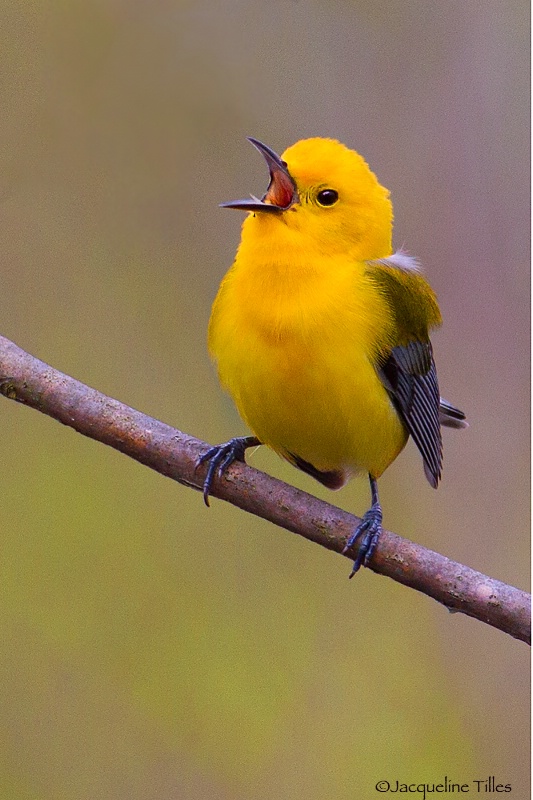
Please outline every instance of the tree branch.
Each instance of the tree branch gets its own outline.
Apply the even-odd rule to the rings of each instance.
[[[33,357],[5,338],[0,337],[0,393],[46,414],[89,437],[111,446],[151,468],[187,486],[201,490],[206,466],[196,467],[198,457],[207,449],[208,445],[94,390]],[[390,532],[384,530],[369,568],[428,595],[453,611],[464,613],[530,643],[530,596],[523,591],[495,580]],[[339,554],[360,519],[242,463],[235,463],[213,484],[212,495],[228,501]],[[353,560],[357,551],[355,546],[346,556]]]

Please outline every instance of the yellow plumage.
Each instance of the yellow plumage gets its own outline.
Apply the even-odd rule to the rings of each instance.
[[[251,211],[243,223],[241,242],[233,265],[222,282],[212,310],[208,336],[210,352],[217,365],[221,383],[233,398],[241,416],[259,440],[333,489],[342,485],[354,472],[366,471],[374,482],[403,449],[410,432],[417,436],[401,408],[402,396],[395,397],[395,353],[407,362],[406,377],[412,360],[414,372],[433,367],[427,329],[441,322],[435,296],[412,259],[392,252],[392,208],[387,190],[381,186],[361,155],[333,140],[316,138],[297,142],[280,157],[253,139],[268,162],[272,179],[265,198],[225,204]],[[433,461],[425,456],[426,473],[435,486],[440,474],[440,430],[431,422],[429,434],[422,433],[436,453]],[[427,416],[438,413],[438,386]],[[422,376],[414,390],[427,380]]]
[[[374,356],[390,343],[391,326],[387,324],[387,308],[376,288],[368,284],[361,262],[309,254],[306,261],[288,268],[266,248],[258,248],[253,259],[244,239],[235,263],[223,282],[214,304],[209,330],[209,348],[218,366],[220,381],[233,398],[243,419],[259,439],[285,457],[296,454],[320,470],[341,470],[347,477],[357,470],[364,470],[378,477],[398,454],[407,440],[407,434],[373,366]],[[246,222],[278,222],[257,216]]]

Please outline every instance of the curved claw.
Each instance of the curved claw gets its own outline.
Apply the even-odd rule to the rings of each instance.
[[[362,537],[359,547],[357,556],[354,562],[351,574],[349,576],[350,580],[355,575],[362,565],[368,566],[374,552],[378,543],[381,531],[382,515],[382,510],[380,504],[376,503],[364,514],[362,521],[348,540],[342,553],[347,552],[361,535]]]
[[[209,461],[209,464],[203,484],[203,496],[205,504],[209,507],[209,497],[214,477],[217,472],[219,476],[236,460],[245,461],[245,449],[261,444],[256,437],[251,436],[247,437],[236,437],[223,444],[212,447],[197,460],[196,468]]]

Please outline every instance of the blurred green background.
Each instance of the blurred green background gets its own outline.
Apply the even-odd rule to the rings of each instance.
[[[246,431],[219,388],[204,345],[210,304],[237,246],[242,215],[217,209],[218,202],[266,189],[266,169],[244,137],[253,134],[279,151],[303,136],[330,135],[361,151],[392,194],[396,212],[395,242],[420,258],[439,297],[446,324],[434,337],[442,394],[466,410],[472,426],[465,433],[445,432],[445,473],[438,493],[425,483],[419,456],[411,443],[380,483],[386,527],[507,582],[527,588],[529,556],[529,117],[528,4],[523,0],[398,1],[238,0],[93,0],[40,3],[3,1],[0,11],[0,226],[2,334],[55,367],[145,412],[212,443]],[[367,571],[348,582],[349,562],[215,500],[207,510],[198,495],[29,409],[2,400],[0,633],[0,797],[10,800],[213,798],[372,798],[377,780],[470,782],[494,775],[518,797],[528,797],[529,653],[524,644]],[[368,506],[368,484],[361,479],[334,496],[269,453],[258,451],[251,463],[359,514]]]

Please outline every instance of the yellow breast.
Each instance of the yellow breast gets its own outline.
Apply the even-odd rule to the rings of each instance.
[[[264,253],[251,259],[240,251],[237,260],[223,282],[214,304],[209,329],[209,348],[217,364],[221,382],[233,398],[242,417],[257,437],[284,457],[297,456],[320,470],[339,470],[347,477],[362,469],[378,478],[406,444],[406,432],[378,376],[374,365],[379,352],[388,348],[390,312],[375,286],[366,278],[364,263],[322,255],[316,261],[298,258],[297,254]]]

